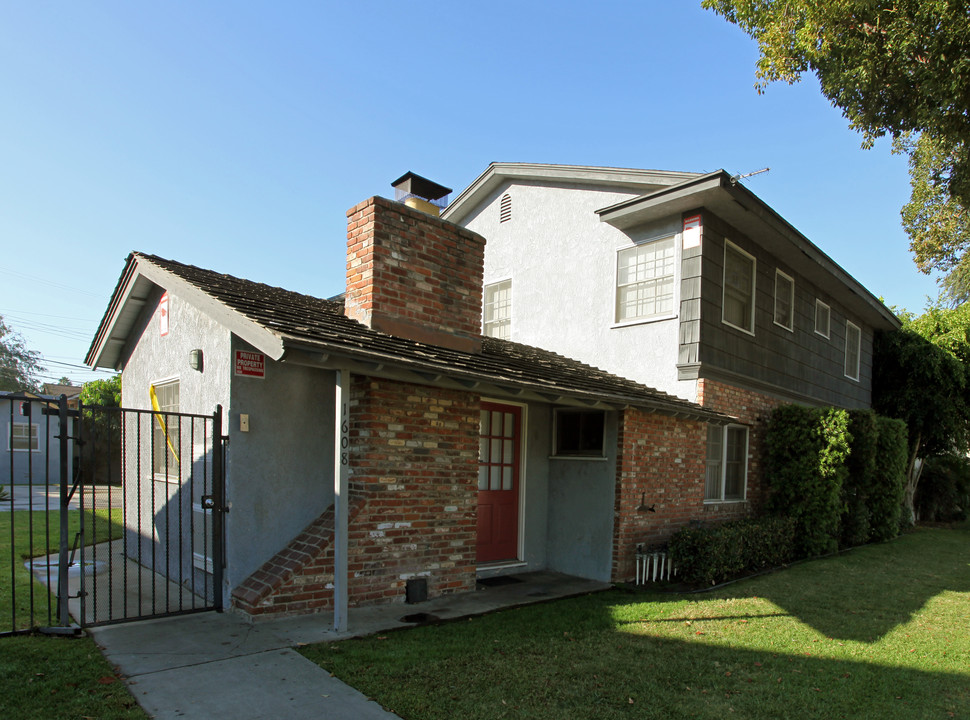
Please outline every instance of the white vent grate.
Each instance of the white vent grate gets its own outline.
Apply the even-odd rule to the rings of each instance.
[[[500,205],[500,224],[511,220],[512,214],[512,199],[510,194],[506,194],[501,198]]]

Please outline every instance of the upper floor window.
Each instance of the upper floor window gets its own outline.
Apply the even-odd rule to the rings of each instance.
[[[846,321],[845,359],[845,375],[851,379],[858,381],[860,376],[861,342],[861,329],[850,321]]]
[[[754,257],[725,239],[723,294],[722,319],[725,323],[754,335],[755,278],[756,262]]]
[[[484,291],[484,317],[483,330],[485,335],[502,339],[510,339],[511,313],[511,306],[512,302],[511,291],[512,280],[510,279],[500,282],[486,285]]]
[[[31,451],[35,452],[39,451],[39,438],[38,425],[35,423],[10,423],[10,435],[8,439],[8,449],[12,451]]]
[[[794,279],[780,270],[776,270],[775,278],[774,323],[788,330],[793,332],[794,296]]]
[[[615,318],[617,322],[623,322],[656,317],[672,314],[674,309],[674,282],[675,248],[674,237],[669,237],[623,249],[618,252]]]
[[[816,298],[815,319],[815,333],[821,335],[826,338],[830,338],[830,327],[831,313],[830,306]]]
[[[155,475],[177,477],[180,469],[178,454],[180,450],[180,416],[171,413],[179,413],[179,380],[152,385],[150,391],[154,413],[153,420],[152,468]]]
[[[746,487],[748,443],[748,431],[746,427],[737,425],[719,426],[713,424],[708,426],[706,474],[704,502],[739,501],[745,499]]]
[[[504,223],[512,219],[512,199],[510,194],[506,193],[502,197],[500,201],[500,223]]]

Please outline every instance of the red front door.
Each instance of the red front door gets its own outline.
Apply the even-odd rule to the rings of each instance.
[[[518,550],[518,513],[521,421],[521,407],[482,402],[481,407],[477,544],[477,562],[484,563],[516,559]]]

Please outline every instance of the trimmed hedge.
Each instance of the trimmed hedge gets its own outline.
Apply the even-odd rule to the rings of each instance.
[[[794,560],[796,524],[792,518],[776,517],[765,517],[727,522],[705,527],[684,527],[671,537],[668,548],[679,579],[687,583],[712,585],[737,576],[780,566]]]
[[[875,471],[875,487],[870,494],[868,503],[872,541],[886,541],[896,537],[899,533],[902,511],[901,505],[904,495],[908,454],[908,432],[904,421],[877,415],[877,447]]]
[[[831,408],[811,408],[793,405],[777,407],[769,421],[766,438],[766,467],[772,494],[769,501],[769,509],[773,514],[791,517],[795,521],[797,554],[804,557],[827,554],[837,551],[843,507],[843,489],[848,473],[846,462],[850,450],[849,414],[846,410]]]
[[[846,460],[847,472],[843,480],[842,493],[843,511],[841,519],[841,546],[846,547],[864,544],[871,538],[871,526],[869,506],[870,495],[876,491],[877,482],[876,469],[876,460],[878,449],[878,435],[877,416],[872,410],[851,410],[849,414],[850,451]]]

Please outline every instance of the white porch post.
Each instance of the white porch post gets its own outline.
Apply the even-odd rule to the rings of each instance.
[[[334,612],[334,631],[345,632],[348,627],[348,524],[349,500],[349,370],[337,370],[335,374],[335,435],[334,458],[334,515],[335,519],[334,554],[334,592],[333,596]]]

